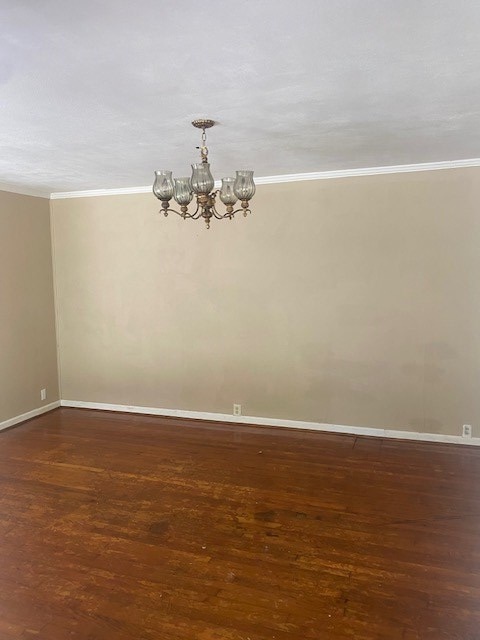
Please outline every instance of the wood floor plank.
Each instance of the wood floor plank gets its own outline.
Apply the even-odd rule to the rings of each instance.
[[[475,488],[480,478],[480,448],[371,438],[62,408],[0,433],[0,640],[193,640],[480,640],[480,498]]]

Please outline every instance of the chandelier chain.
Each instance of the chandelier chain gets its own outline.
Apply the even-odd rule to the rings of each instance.
[[[202,142],[201,146],[196,148],[199,148],[201,153],[202,162],[207,163],[208,161],[208,149],[206,145],[206,132],[205,128],[202,128],[201,142]]]

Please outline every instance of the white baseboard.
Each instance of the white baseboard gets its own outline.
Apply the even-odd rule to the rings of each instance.
[[[426,433],[389,429],[353,426],[290,420],[252,416],[234,416],[230,414],[213,413],[183,410],[136,406],[91,402],[62,400],[53,402],[7,420],[0,423],[0,430],[6,429],[52,410],[60,406],[67,407],[161,416],[242,424],[300,429],[337,433],[419,441],[449,443],[476,446],[480,446],[480,437],[467,438],[457,435]]]
[[[426,433],[388,429],[341,425],[250,416],[234,416],[230,414],[212,413],[183,410],[135,406],[79,401],[61,400],[61,406],[69,407],[163,416],[244,424],[290,428],[348,434],[420,441],[450,443],[474,446],[480,446],[480,438],[465,438],[461,436],[442,434]]]
[[[7,420],[0,423],[0,430],[8,428],[20,423],[48,412],[62,405],[59,400],[46,405],[30,411]]]

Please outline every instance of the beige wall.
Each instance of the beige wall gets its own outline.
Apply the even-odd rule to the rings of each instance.
[[[58,400],[58,385],[53,290],[49,210],[49,200],[19,195],[0,191],[0,422]],[[47,400],[43,403],[40,398],[41,388],[47,388]]]
[[[251,218],[214,223],[208,232],[202,223],[157,216],[158,203],[150,194],[53,201],[62,393],[64,399],[231,413],[233,402],[241,403],[245,415],[458,434],[463,423],[473,423],[475,435],[480,436],[480,168],[293,183],[258,187]]]

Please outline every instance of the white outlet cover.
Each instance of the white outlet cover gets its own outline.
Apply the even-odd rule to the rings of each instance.
[[[463,437],[465,437],[470,438],[472,435],[472,426],[468,424],[464,424],[463,427],[462,433]]]

